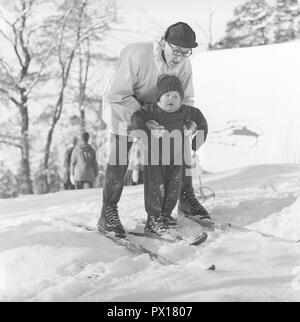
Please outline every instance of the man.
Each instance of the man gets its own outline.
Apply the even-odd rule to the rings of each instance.
[[[75,189],[91,188],[93,187],[93,183],[98,173],[98,166],[94,149],[88,144],[89,138],[89,133],[84,132],[81,137],[81,142],[77,144],[72,153],[71,160],[71,176],[73,176],[72,180],[74,180],[75,184]]]
[[[130,44],[121,52],[115,74],[109,86],[104,102],[104,114],[105,120],[112,133],[111,135],[110,156],[106,172],[103,194],[103,202],[101,214],[98,223],[99,230],[115,233],[116,236],[122,237],[126,235],[119,218],[117,206],[122,193],[128,162],[123,162],[122,157],[119,153],[122,147],[127,146],[127,157],[133,141],[127,136],[131,129],[131,118],[134,112],[139,109],[145,104],[156,102],[157,83],[158,77],[162,74],[173,74],[179,77],[183,83],[184,95],[183,104],[194,105],[193,99],[194,95],[191,64],[188,58],[192,53],[192,49],[198,46],[194,32],[188,24],[179,22],[170,26],[163,37],[154,42],[145,42]],[[193,189],[191,176],[183,176],[183,180],[180,198],[179,211],[185,215],[197,214],[207,218],[208,214],[195,197]],[[164,130],[163,126],[152,120],[146,123],[150,130]],[[192,122],[189,130],[195,132],[197,127],[196,123]]]
[[[65,153],[64,162],[65,171],[64,180],[64,186],[65,190],[73,190],[75,187],[73,183],[71,182],[70,177],[70,166],[72,153],[77,143],[77,139],[76,136],[73,140],[73,146],[68,149]]]

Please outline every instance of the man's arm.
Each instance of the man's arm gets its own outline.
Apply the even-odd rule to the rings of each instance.
[[[187,105],[194,106],[194,90],[193,83],[192,68],[191,63],[189,59],[188,58],[185,62],[185,70],[182,77],[182,80],[184,92],[184,96],[183,104]]]
[[[117,66],[115,74],[109,90],[107,94],[107,99],[110,104],[113,111],[115,113],[119,116],[119,120],[130,123],[130,118],[133,112],[141,108],[141,103],[135,98],[134,88],[137,82],[140,63],[140,53],[133,50],[132,46],[127,46],[121,53]]]

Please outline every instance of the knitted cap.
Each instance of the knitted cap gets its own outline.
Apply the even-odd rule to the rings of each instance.
[[[168,27],[166,32],[165,35],[165,40],[176,46],[184,48],[195,48],[199,45],[196,41],[196,37],[195,33],[189,25],[183,22],[178,22]]]
[[[162,74],[158,80],[157,85],[157,101],[159,101],[161,96],[166,93],[170,91],[177,91],[180,95],[180,96],[183,101],[184,96],[184,92],[182,83],[180,79],[177,76],[173,75],[168,75]]]

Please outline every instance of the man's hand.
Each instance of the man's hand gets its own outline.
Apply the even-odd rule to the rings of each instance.
[[[164,127],[154,120],[151,120],[146,123],[147,126],[150,130],[152,135],[154,135],[156,137],[161,137],[169,132],[164,128]]]
[[[195,121],[190,121],[188,126],[184,125],[184,131],[185,135],[194,135],[196,133],[197,127],[197,123],[193,122]]]

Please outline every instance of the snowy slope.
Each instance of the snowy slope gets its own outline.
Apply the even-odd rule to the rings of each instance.
[[[297,71],[300,69],[300,41],[274,45],[200,53],[192,58],[195,91],[197,104],[203,111],[208,120],[210,132],[208,140],[201,152],[202,165],[206,170],[219,171],[254,164],[299,162],[300,156],[300,113],[299,109],[300,101],[300,93],[299,89],[300,75]],[[215,157],[222,154],[222,158]]]
[[[0,300],[5,301],[19,300],[24,301],[285,301],[300,301],[300,244],[294,242],[300,238],[300,165],[261,165],[242,168],[217,174],[205,175],[204,184],[214,189],[217,195],[215,202],[206,202],[214,217],[220,220],[227,220],[286,239],[286,241],[263,237],[255,232],[209,232],[209,240],[204,244],[195,248],[181,242],[177,244],[165,244],[158,241],[145,240],[146,246],[179,263],[180,265],[163,266],[150,260],[147,255],[134,256],[97,233],[87,232],[75,227],[70,222],[84,223],[95,226],[101,206],[100,190],[67,191],[41,196],[28,196],[10,200],[0,200]],[[127,228],[134,228],[137,224],[141,225],[146,216],[143,208],[143,186],[125,187],[120,204],[121,220]],[[195,235],[202,229],[184,220],[179,220],[186,233]],[[218,269],[214,272],[201,269],[208,263],[215,263]]]

